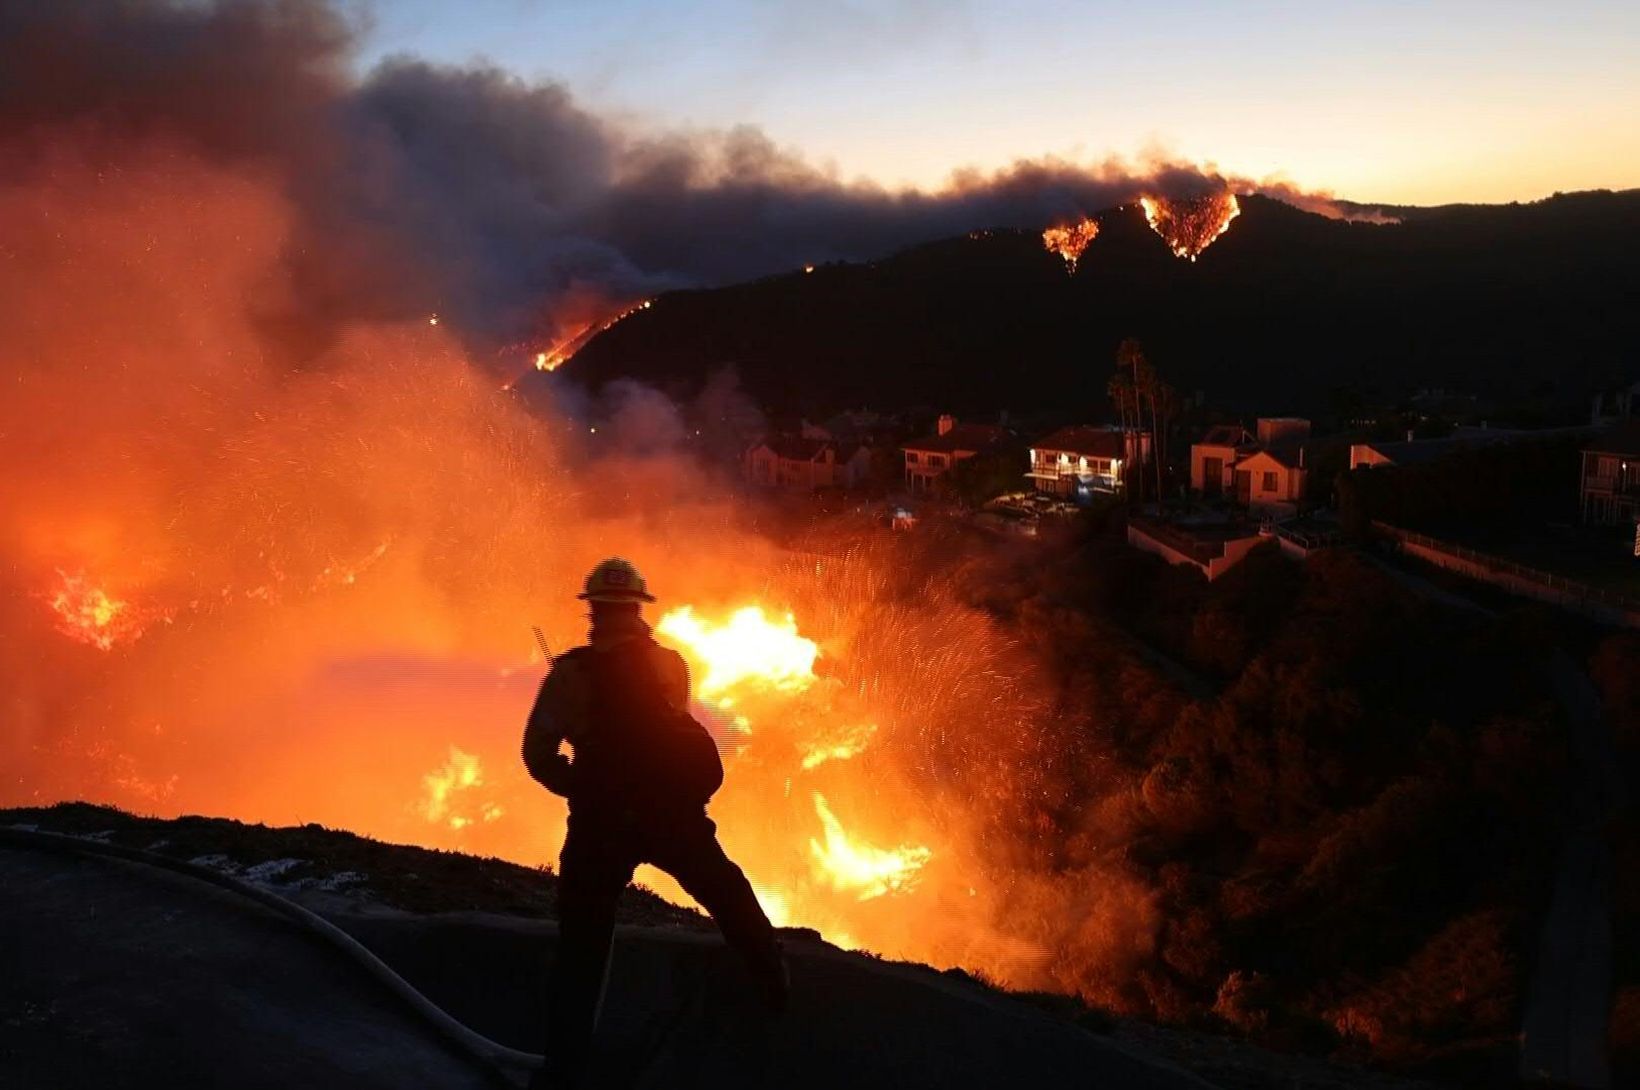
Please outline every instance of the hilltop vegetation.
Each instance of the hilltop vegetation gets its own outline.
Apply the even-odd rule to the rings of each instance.
[[[1640,710],[1633,678],[1640,651],[1631,637],[1571,638],[1533,608],[1496,622],[1440,606],[1410,592],[1355,552],[1324,552],[1302,565],[1263,550],[1213,585],[1096,531],[1042,551],[968,553],[958,564],[955,595],[1005,621],[1011,634],[1053,667],[1054,746],[1067,757],[1051,790],[998,815],[998,842],[1022,837],[1044,868],[1131,880],[1155,893],[1159,929],[1127,979],[1080,976],[1069,953],[1064,982],[1102,1006],[1166,1023],[1230,1030],[1271,1046],[1361,1060],[1481,1087],[1511,1077],[1523,992],[1531,972],[1563,828],[1567,770],[1566,724],[1545,669],[1553,647],[1572,646],[1605,694],[1632,782],[1640,761]],[[1620,927],[1620,1063],[1634,1066],[1640,981],[1635,935]],[[1626,889],[1616,912],[1633,914],[1635,891]],[[1630,867],[1640,859],[1632,834],[1623,841]],[[998,766],[1020,756],[999,739]]]
[[[813,413],[861,405],[890,410],[923,404],[970,415],[1100,405],[1117,343],[1136,336],[1184,394],[1202,391],[1213,405],[1246,412],[1309,411],[1431,387],[1583,407],[1587,389],[1625,374],[1640,343],[1640,313],[1630,304],[1640,286],[1632,255],[1640,236],[1640,191],[1572,194],[1532,204],[1409,210],[1404,224],[1384,226],[1331,220],[1261,197],[1243,198],[1240,218],[1194,263],[1174,258],[1133,207],[1099,212],[1101,227],[1072,277],[1034,232],[1000,230],[932,243],[866,264],[838,264],[713,290],[673,292],[594,338],[563,369],[563,376],[593,385],[628,376],[677,393],[690,393],[718,369],[732,366],[755,401],[769,410]]]

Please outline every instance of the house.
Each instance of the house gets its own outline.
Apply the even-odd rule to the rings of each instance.
[[[1307,475],[1304,446],[1292,447],[1275,447],[1259,450],[1237,462],[1234,468],[1236,501],[1258,513],[1280,517],[1290,517],[1297,513],[1297,508],[1303,497]]]
[[[1025,475],[1038,492],[1086,503],[1097,493],[1117,493],[1123,489],[1127,473],[1148,461],[1150,438],[1148,434],[1130,429],[1073,426],[1060,429],[1032,443],[1029,470]]]
[[[1229,491],[1233,484],[1233,468],[1236,462],[1256,449],[1253,435],[1240,425],[1220,425],[1209,429],[1202,439],[1191,446],[1191,488],[1198,494],[1205,496],[1217,496]]]
[[[1640,422],[1631,422],[1592,440],[1582,448],[1581,511],[1585,522],[1606,525],[1631,524],[1640,514]]]
[[[1007,430],[996,426],[958,423],[955,417],[948,414],[939,417],[936,434],[903,444],[905,484],[912,493],[923,493],[937,490],[940,480],[957,462],[998,446],[1008,440]]]
[[[824,488],[853,488],[865,483],[871,473],[871,448],[857,444],[847,444],[828,439],[808,438],[801,436],[771,436],[750,448],[744,456],[744,471],[748,480],[760,486],[804,490]]]
[[[1291,516],[1304,497],[1306,484],[1305,445],[1311,434],[1311,421],[1297,417],[1266,417],[1257,419],[1255,434],[1238,425],[1220,425],[1209,430],[1191,449],[1191,487],[1197,494],[1208,497],[1225,495],[1264,514]]]
[[[1431,461],[1461,450],[1512,442],[1585,433],[1591,430],[1584,426],[1536,429],[1500,428],[1483,425],[1477,426],[1459,426],[1448,435],[1440,438],[1414,439],[1410,429],[1403,440],[1357,443],[1350,445],[1349,469],[1412,465]]]

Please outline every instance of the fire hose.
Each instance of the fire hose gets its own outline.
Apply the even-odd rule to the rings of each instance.
[[[0,827],[0,845],[70,854],[107,857],[169,871],[240,894],[294,922],[306,932],[349,958],[461,1053],[476,1061],[498,1085],[515,1090],[527,1074],[541,1065],[542,1056],[502,1046],[467,1027],[424,996],[370,950],[347,933],[315,913],[267,889],[201,865],[147,851],[73,836],[11,827]]]

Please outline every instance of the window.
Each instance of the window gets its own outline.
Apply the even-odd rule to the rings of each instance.
[[[931,467],[938,468],[943,468],[947,462],[945,455],[935,454],[930,454],[928,460]]]
[[[1274,492],[1278,490],[1277,475],[1274,471],[1267,471],[1262,474],[1262,491],[1267,492]]]
[[[917,465],[920,461],[920,456],[917,452],[911,451],[906,451],[906,460],[908,465]]]

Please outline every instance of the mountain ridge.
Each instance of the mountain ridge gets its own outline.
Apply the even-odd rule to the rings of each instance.
[[[1098,212],[1100,230],[1072,274],[1033,230],[991,229],[917,245],[872,262],[827,265],[717,288],[671,292],[591,338],[561,369],[561,376],[593,386],[628,377],[686,396],[716,371],[732,367],[753,399],[775,411],[814,412],[861,405],[890,410],[928,404],[968,413],[1101,406],[1117,343],[1137,336],[1169,382],[1220,407],[1258,411],[1322,411],[1341,400],[1395,399],[1423,387],[1458,389],[1497,399],[1534,397],[1573,406],[1593,388],[1632,375],[1640,348],[1640,283],[1628,253],[1640,238],[1640,190],[1559,195],[1532,204],[1383,210],[1404,216],[1398,225],[1332,219],[1257,195],[1240,198],[1241,213],[1196,262],[1174,257],[1134,203]]]

